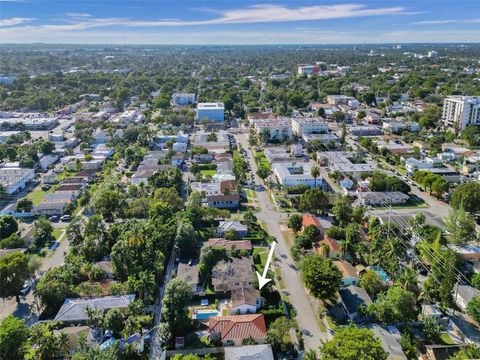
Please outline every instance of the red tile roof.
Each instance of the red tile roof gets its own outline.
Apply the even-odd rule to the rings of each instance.
[[[334,251],[339,252],[341,251],[341,246],[339,242],[338,241],[327,236],[326,237],[325,235],[323,240],[318,243],[321,244],[325,244],[329,247],[330,251]]]
[[[265,338],[267,331],[264,316],[263,314],[253,314],[249,315],[223,316],[213,316],[209,318],[209,332],[216,332],[220,333],[220,340],[229,340],[244,339],[250,337],[257,339]]]
[[[308,227],[306,226],[312,225],[316,226],[319,230],[323,230],[323,228],[318,218],[313,215],[309,214],[304,214],[303,217],[302,223],[303,227]]]

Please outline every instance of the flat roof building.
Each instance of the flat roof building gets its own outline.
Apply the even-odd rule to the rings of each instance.
[[[224,116],[225,108],[223,102],[215,102],[213,103],[198,103],[196,113],[196,119],[200,121],[204,120],[218,122],[224,122]]]
[[[312,164],[308,163],[282,162],[276,162],[272,164],[273,172],[277,178],[279,183],[284,186],[306,185],[310,187],[323,187],[323,178],[319,177],[316,180],[311,174]]]
[[[329,130],[328,124],[324,120],[323,118],[319,117],[293,117],[291,120],[292,133],[297,136],[302,136],[303,134],[322,133],[327,133]]]

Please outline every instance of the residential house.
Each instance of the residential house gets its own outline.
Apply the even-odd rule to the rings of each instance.
[[[274,360],[273,352],[269,344],[259,344],[257,345],[250,345],[238,347],[224,347],[224,360]]]
[[[218,228],[216,230],[215,234],[220,237],[224,237],[226,232],[233,231],[235,232],[235,237],[238,238],[242,238],[248,235],[248,229],[247,225],[243,224],[239,221],[229,220],[225,221],[220,221],[219,224]]]
[[[42,170],[46,170],[52,165],[56,162],[58,161],[59,157],[57,154],[48,154],[40,159],[38,163],[38,165]]]
[[[199,291],[199,268],[198,264],[184,263],[179,263],[177,271],[177,277],[184,280],[187,284],[191,285],[193,294],[197,295]]]
[[[480,290],[468,285],[461,285],[457,284],[456,291],[456,296],[454,297],[456,305],[463,311],[465,312],[468,304],[472,299],[473,298],[479,295],[480,295]]]
[[[214,266],[212,270],[212,284],[216,292],[221,292],[230,291],[244,287],[253,287],[253,261],[252,257],[242,257],[240,258],[231,258],[221,261]]]
[[[59,330],[54,330],[54,335],[59,335],[61,332],[66,334],[68,337],[68,342],[65,346],[66,350],[71,354],[81,350],[80,336],[86,336],[86,341],[85,345],[87,348],[92,347],[99,345],[97,339],[92,330],[89,326],[68,326],[62,328]]]
[[[338,241],[327,236],[323,236],[325,237],[317,244],[316,251],[326,257],[332,259],[339,259],[343,258],[343,251],[339,241]]]
[[[220,341],[225,345],[241,346],[243,339],[252,338],[258,343],[264,343],[266,338],[267,332],[264,316],[263,314],[251,314],[247,315],[225,316],[215,316],[209,317],[208,331],[210,339],[214,341]]]
[[[342,273],[342,279],[341,286],[346,287],[352,285],[358,285],[360,278],[357,272],[357,271],[353,265],[347,261],[343,260],[337,260],[336,259],[335,264],[339,269]]]
[[[366,327],[373,331],[376,337],[380,339],[382,348],[386,352],[388,360],[407,360],[407,358],[403,352],[402,347],[400,343],[401,339],[401,334],[397,327],[393,326],[383,326],[376,324],[372,324]]]
[[[367,306],[372,303],[372,301],[369,296],[364,289],[358,286],[354,285],[350,285],[339,290],[340,297],[341,299],[340,304],[345,312],[345,313],[349,319],[354,322],[358,322],[363,320],[363,317],[359,315],[358,311],[359,307]]]
[[[425,350],[426,350],[425,354],[420,354],[419,360],[445,360],[453,358],[461,349],[468,346],[468,344],[457,344],[453,345],[425,345]]]
[[[302,221],[302,230],[305,230],[306,227],[312,225],[316,227],[320,232],[319,239],[323,238],[324,233],[324,229],[321,223],[319,218],[311,214],[303,214]]]
[[[67,298],[58,312],[53,321],[60,321],[64,323],[83,323],[87,321],[88,317],[86,313],[86,308],[91,307],[95,309],[99,309],[104,313],[111,309],[118,308],[116,309],[126,310],[129,304],[135,300],[135,294],[130,295],[109,296],[94,298]]]
[[[213,195],[207,196],[207,204],[209,207],[225,209],[234,209],[238,208],[240,200],[240,198],[238,194],[230,194],[222,195],[224,194],[220,195]]]
[[[248,288],[242,288],[231,291],[231,295],[229,313],[231,315],[235,315],[251,313],[255,313],[262,307],[263,299],[260,295],[259,290],[250,287]]]

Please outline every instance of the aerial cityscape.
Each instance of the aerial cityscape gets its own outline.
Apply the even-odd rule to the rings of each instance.
[[[0,360],[40,359],[105,360],[266,360],[283,359],[330,360],[480,360],[480,14],[476,0],[360,1],[147,1],[0,0]]]

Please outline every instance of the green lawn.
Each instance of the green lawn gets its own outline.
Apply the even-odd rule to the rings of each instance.
[[[264,167],[270,170],[271,170],[270,165],[264,154],[263,150],[262,152],[255,153],[255,160],[258,166],[260,167]]]
[[[268,258],[269,248],[267,247],[255,247],[253,250],[253,256],[254,262],[256,269],[258,272],[262,273],[265,266]]]
[[[52,236],[58,241],[61,235],[64,230],[65,229],[54,229],[52,233]]]
[[[51,188],[50,190],[46,191],[41,190],[41,186],[39,185],[37,188],[28,194],[27,197],[29,199],[33,202],[34,205],[38,205],[38,204],[42,203],[43,199],[47,193],[53,193],[53,189]]]
[[[212,176],[216,174],[216,170],[201,170],[200,173],[201,175],[206,176]]]

